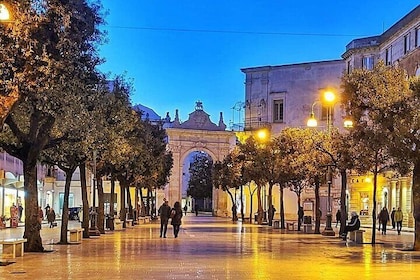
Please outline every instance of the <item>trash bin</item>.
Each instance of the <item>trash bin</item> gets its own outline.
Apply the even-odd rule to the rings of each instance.
[[[273,220],[273,228],[278,229],[280,228],[280,221],[278,220]]]
[[[310,216],[304,216],[303,223],[304,224],[312,224],[312,217]]]

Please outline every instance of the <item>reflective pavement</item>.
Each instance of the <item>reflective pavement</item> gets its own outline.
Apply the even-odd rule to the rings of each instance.
[[[172,225],[168,227],[168,238],[159,238],[159,223],[137,225],[122,231],[108,232],[98,237],[83,240],[81,244],[73,245],[59,245],[55,244],[59,239],[59,227],[51,229],[44,223],[41,233],[45,249],[52,251],[47,253],[27,253],[22,257],[14,258],[15,263],[5,266],[0,266],[0,279],[242,279],[413,279],[420,279],[420,253],[404,250],[411,246],[414,238],[412,232],[404,232],[398,236],[394,230],[389,230],[386,236],[376,234],[378,244],[356,244],[343,241],[339,238],[274,229],[270,227],[237,223],[232,223],[229,219],[188,214],[183,220],[179,237],[174,239],[172,232]],[[23,227],[0,230],[0,239],[23,236]],[[364,237],[366,243],[370,241],[371,231],[367,228]],[[79,227],[78,222],[71,221],[70,227]]]

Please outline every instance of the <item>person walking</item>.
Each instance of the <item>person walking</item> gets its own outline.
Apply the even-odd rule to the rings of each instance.
[[[403,217],[403,214],[399,206],[398,208],[395,212],[395,218],[396,228],[399,236],[401,233]]]
[[[301,226],[303,223],[304,215],[304,211],[302,206],[299,206],[298,213],[298,231],[300,231],[301,227]]]
[[[337,229],[338,223],[341,223],[341,211],[339,208],[336,213],[336,226],[335,226]]]
[[[54,209],[52,208],[51,207],[47,215],[47,220],[50,225],[49,227],[52,228],[55,226],[56,215]]]
[[[49,205],[48,203],[44,209],[45,209],[45,217],[46,217],[51,207]]]
[[[276,210],[277,209],[273,206],[275,205],[271,205],[268,210],[268,225],[271,226],[272,226],[272,221],[273,221]]]
[[[394,206],[393,208],[390,215],[391,219],[392,229],[395,229],[395,213],[396,211]]]
[[[379,214],[379,221],[381,225],[382,229],[382,235],[386,235],[387,225],[387,224],[389,220],[389,213],[386,207],[383,207]]]
[[[198,216],[199,207],[198,204],[195,204],[195,208],[194,206],[196,216]]]
[[[171,211],[171,223],[173,226],[174,237],[177,238],[179,233],[181,222],[181,218],[182,220],[183,212],[180,204],[177,200],[177,202],[175,202],[174,206]]]
[[[168,202],[165,198],[163,203],[160,207],[158,211],[160,218],[161,225],[160,228],[160,238],[166,238],[167,228],[170,216],[171,211],[171,207],[168,204]]]

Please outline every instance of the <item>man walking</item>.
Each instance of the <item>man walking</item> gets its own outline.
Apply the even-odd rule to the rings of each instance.
[[[163,203],[160,207],[158,211],[158,212],[160,216],[161,225],[160,230],[160,238],[166,238],[167,227],[170,215],[171,209],[171,208],[168,204],[168,202],[165,197]]]
[[[399,206],[398,208],[395,212],[395,218],[396,226],[398,233],[399,236],[401,233],[403,217],[403,214]]]

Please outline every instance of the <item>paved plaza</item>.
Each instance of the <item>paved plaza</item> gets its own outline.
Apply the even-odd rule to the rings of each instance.
[[[337,237],[327,237],[319,235],[290,232],[265,226],[234,223],[226,218],[189,215],[183,221],[179,238],[173,238],[172,226],[168,226],[168,238],[159,238],[159,223],[143,224],[120,231],[108,232],[98,237],[83,240],[81,244],[73,245],[55,245],[59,239],[59,227],[51,229],[44,223],[41,233],[45,249],[52,252],[40,253],[27,253],[22,257],[11,260],[16,263],[0,267],[0,279],[184,279],[345,279],[420,279],[420,252],[403,250],[411,246],[413,239],[413,232],[403,232],[401,236],[391,229],[386,236],[377,234],[377,245],[351,243],[343,241]],[[23,227],[0,230],[0,239],[23,236]],[[367,228],[364,237],[366,243],[370,241],[371,231]],[[69,227],[79,227],[77,221],[72,221]]]

